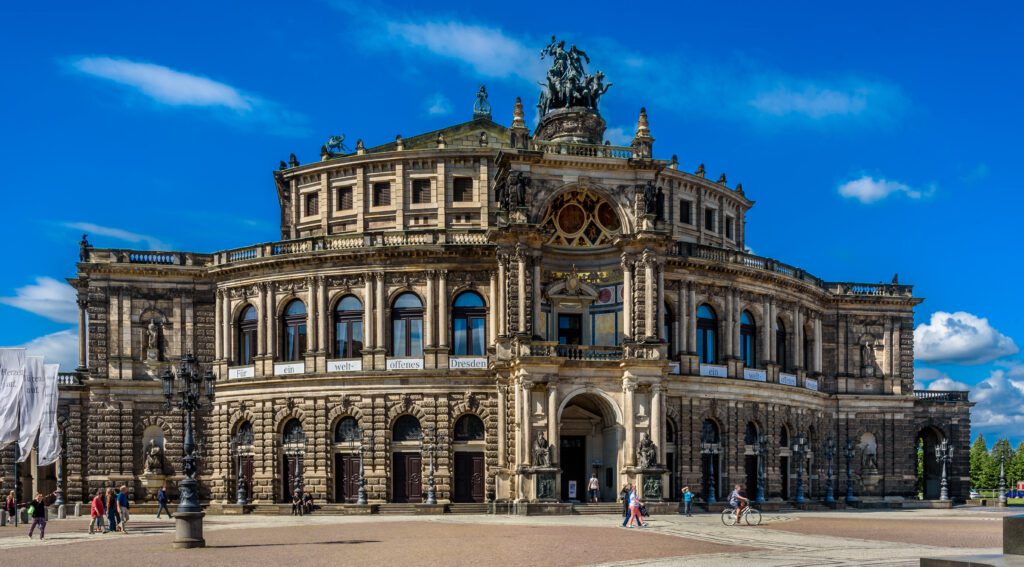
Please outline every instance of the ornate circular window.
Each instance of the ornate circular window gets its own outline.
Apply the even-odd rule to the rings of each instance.
[[[562,207],[557,216],[557,222],[559,230],[566,234],[577,234],[584,228],[584,224],[587,215],[581,207],[575,204],[570,203]]]
[[[551,201],[541,225],[542,229],[550,235],[547,243],[551,245],[570,247],[589,247],[610,245],[621,232],[621,221],[613,206],[602,197],[586,189],[582,189],[561,194]]]

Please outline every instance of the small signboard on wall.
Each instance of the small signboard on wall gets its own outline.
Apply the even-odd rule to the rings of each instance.
[[[797,379],[796,375],[784,373],[779,373],[779,383],[784,385],[791,386],[796,386]]]
[[[700,376],[719,377],[728,377],[727,367],[723,365],[700,364]]]
[[[253,378],[255,375],[255,366],[245,366],[241,367],[228,368],[228,379],[233,379]]]
[[[814,379],[806,378],[804,382],[806,388],[811,390],[818,391],[818,381]]]

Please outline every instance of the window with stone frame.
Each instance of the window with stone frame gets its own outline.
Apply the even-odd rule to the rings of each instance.
[[[718,341],[717,337],[718,325],[717,317],[715,312],[708,304],[701,304],[697,310],[697,343],[699,359],[700,363],[707,364],[718,364]]]
[[[787,335],[785,325],[781,318],[777,318],[775,324],[776,344],[775,361],[779,366],[781,371],[786,371],[790,370],[790,366],[788,358]]]
[[[237,325],[238,341],[237,363],[241,365],[248,365],[252,364],[257,352],[257,335],[258,319],[256,309],[251,305],[247,305],[242,311],[239,317]]]
[[[309,194],[305,196],[305,215],[310,216],[319,214],[318,208],[319,202],[317,194]]]
[[[372,202],[374,207],[387,206],[391,205],[391,186],[390,182],[378,182],[372,184]]]
[[[421,357],[423,353],[423,305],[418,296],[410,292],[405,292],[398,296],[392,305],[391,316],[392,330],[390,355],[397,357]]]
[[[483,299],[478,293],[471,291],[466,291],[459,294],[453,303],[452,320],[452,338],[453,354],[457,356],[484,356],[486,345],[485,332],[487,311]]]
[[[453,202],[469,202],[473,200],[473,183],[471,178],[467,177],[455,177],[453,180],[453,185],[452,198]]]
[[[693,225],[692,212],[692,202],[684,199],[681,199],[679,203],[679,222],[684,224]]]
[[[453,436],[455,441],[485,441],[485,428],[483,422],[477,415],[467,414],[460,417],[455,424]]]
[[[412,182],[411,199],[413,204],[427,204],[431,202],[431,179],[413,179]]]
[[[407,414],[401,416],[395,421],[392,432],[392,441],[402,442],[403,441],[416,441],[422,439],[422,431],[420,423],[416,417]]]
[[[303,359],[306,349],[307,323],[307,314],[305,306],[301,300],[295,299],[288,304],[283,315],[281,327],[281,346],[280,361],[298,361]]]
[[[734,239],[734,221],[732,217],[726,217],[725,230],[725,234],[726,238],[730,239]]]
[[[341,299],[337,304],[334,311],[334,355],[340,358],[357,358],[362,355],[363,341],[363,304],[356,296],[348,295]]]
[[[704,211],[704,230],[712,232],[716,232],[715,225],[716,210],[714,208],[706,207]]]
[[[338,189],[337,196],[337,210],[341,211],[354,209],[353,191],[353,187],[342,187]]]
[[[334,433],[334,443],[340,443],[359,442],[361,433],[355,418],[351,416],[346,416],[337,423]]]
[[[753,317],[750,312],[745,310],[741,315],[740,349],[745,368],[757,368],[757,331],[756,324]]]

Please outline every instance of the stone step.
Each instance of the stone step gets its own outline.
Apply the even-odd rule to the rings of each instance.
[[[447,508],[447,512],[454,514],[485,514],[489,513],[490,509],[489,505],[486,503],[450,503]]]

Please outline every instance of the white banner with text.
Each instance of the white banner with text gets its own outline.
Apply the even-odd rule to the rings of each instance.
[[[19,405],[26,368],[26,350],[17,348],[2,348],[0,352],[0,449],[4,448],[9,444],[18,440]]]

